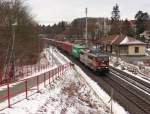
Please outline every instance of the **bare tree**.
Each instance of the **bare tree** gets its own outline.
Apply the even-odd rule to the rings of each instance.
[[[16,37],[14,49],[15,49],[16,60],[20,60],[18,61],[24,60],[24,64],[28,64],[31,63],[31,58],[29,57],[35,57],[36,60],[38,57],[39,50],[38,49],[37,29],[37,24],[33,19],[32,15],[30,14],[28,10],[28,6],[24,5],[24,4],[23,0],[0,0],[0,50],[1,54],[0,61],[1,65],[7,60],[6,56],[11,56],[9,55],[12,39],[13,26],[12,28],[13,23],[17,22],[18,23],[15,29],[16,34],[15,38]],[[0,66],[1,67],[2,69],[2,66]]]

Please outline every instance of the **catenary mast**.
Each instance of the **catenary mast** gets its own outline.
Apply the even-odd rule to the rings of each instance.
[[[88,9],[86,7],[85,11],[86,15],[86,29],[85,27],[86,31],[85,30],[86,33],[85,34],[86,46],[88,45],[88,40],[87,27],[87,17]]]

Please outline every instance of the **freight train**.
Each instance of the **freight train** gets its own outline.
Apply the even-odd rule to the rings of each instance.
[[[78,44],[74,44],[69,42],[58,41],[53,39],[47,39],[49,40],[51,45],[53,45],[59,49],[63,51],[77,59],[86,66],[93,70],[93,71],[98,72],[108,73],[109,71],[109,56],[104,54],[99,51],[95,49],[92,50],[87,48],[84,46]]]

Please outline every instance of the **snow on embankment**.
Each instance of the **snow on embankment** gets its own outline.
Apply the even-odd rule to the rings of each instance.
[[[44,113],[45,112],[49,114],[53,113],[58,114],[82,114],[108,114],[110,113],[108,108],[101,102],[98,102],[98,100],[93,94],[90,88],[87,88],[85,84],[86,83],[79,79],[81,78],[80,77],[79,75],[74,69],[70,69],[69,72],[65,73],[65,77],[61,84],[60,84],[56,90],[59,88],[59,91],[55,92],[50,92],[50,96],[45,105],[39,108],[38,113],[40,112]]]
[[[75,68],[80,75],[86,82],[89,86],[91,88],[92,88],[99,98],[100,99],[109,107],[111,107],[110,105],[111,105],[109,102],[111,98],[101,87],[100,89],[100,86],[90,78],[83,72],[81,68],[76,65],[75,64]],[[112,110],[114,114],[128,114],[128,112],[126,112],[124,108],[117,103],[117,102],[113,100],[112,102]],[[66,61],[70,61],[67,57],[60,53],[62,57],[63,56],[66,60]]]
[[[81,67],[75,66],[75,68],[81,75],[89,85],[95,92],[99,98],[100,99],[109,107],[111,107],[111,104],[109,102],[111,98],[105,91],[101,88],[100,87],[97,83],[90,79],[80,68]],[[113,101],[112,104],[112,110],[114,114],[127,114],[129,113],[125,111],[123,107],[122,107],[115,101]]]
[[[55,80],[51,85],[44,88],[38,93],[30,97],[29,98],[28,100],[24,100],[12,106],[12,108],[8,108],[0,112],[0,113],[5,114],[109,114],[110,112],[109,108],[105,106],[105,104],[98,99],[94,94],[94,93],[86,84],[81,78],[78,72],[73,69],[71,68],[62,76],[58,78],[60,79]]]

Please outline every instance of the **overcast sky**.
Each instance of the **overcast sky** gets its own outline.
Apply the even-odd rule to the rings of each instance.
[[[133,19],[138,10],[142,10],[149,13],[150,15],[150,0],[27,0],[26,4],[27,3],[30,6],[31,12],[35,18],[35,20],[39,22],[41,24],[53,24],[63,20],[71,22],[74,18],[80,17],[84,17],[85,15],[85,9],[87,6],[88,10],[88,16],[91,17],[109,17],[110,19],[111,15],[112,8],[116,3],[118,4],[120,8],[120,12],[121,18],[125,19],[123,18]]]

